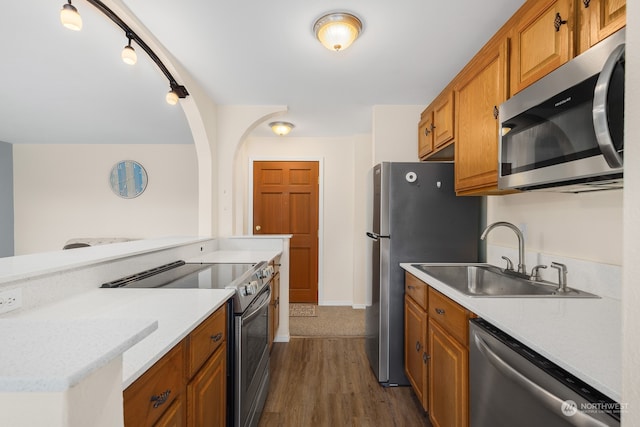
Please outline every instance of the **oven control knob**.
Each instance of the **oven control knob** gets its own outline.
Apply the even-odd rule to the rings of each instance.
[[[250,283],[244,286],[244,295],[252,295],[258,292],[258,282],[256,281],[251,281]]]

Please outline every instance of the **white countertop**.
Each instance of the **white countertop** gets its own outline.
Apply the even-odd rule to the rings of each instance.
[[[8,313],[0,319],[0,338],[9,344],[0,346],[0,391],[41,391],[65,389],[74,385],[84,377],[123,352],[123,389],[129,386],[149,368],[204,320],[233,296],[233,290],[221,289],[108,289],[96,288],[35,308]],[[278,250],[226,250],[209,253],[189,262],[255,263],[270,260],[281,254]],[[127,242],[127,249],[137,253],[155,249],[159,246],[192,243],[195,239],[179,239],[171,244],[164,238],[161,244],[157,242],[131,245],[136,242]],[[104,256],[110,257],[104,251],[113,251],[113,256],[122,257],[122,251],[112,245],[94,248]],[[25,265],[12,271],[20,276],[29,274]],[[74,260],[73,265],[91,263],[90,259]],[[58,264],[51,258],[50,269],[59,269]],[[64,258],[73,250],[55,254]],[[62,262],[68,268],[70,262]],[[40,266],[38,273],[44,271]]]
[[[115,288],[89,291],[44,307],[20,313],[7,321],[27,325],[42,324],[43,334],[47,333],[47,323],[52,322],[61,326],[55,330],[60,333],[41,343],[29,341],[28,346],[17,347],[11,354],[1,351],[5,357],[23,365],[25,370],[38,366],[42,362],[43,352],[50,358],[66,363],[68,352],[75,352],[75,358],[88,359],[101,350],[93,347],[102,339],[102,335],[108,336],[110,327],[115,332],[129,324],[157,323],[157,330],[123,353],[123,390],[127,387],[233,295],[233,291],[224,289],[135,289]],[[63,325],[67,325],[68,330],[81,329],[87,333],[65,337]],[[8,376],[3,366],[0,370],[0,390]],[[38,368],[36,372],[42,375],[42,382],[49,381],[49,376]],[[91,335],[90,329],[95,325],[103,326]],[[71,366],[67,369],[74,372],[77,368]],[[34,353],[35,346],[42,348]]]
[[[401,263],[401,267],[439,291],[539,353],[616,401],[621,402],[622,376],[621,362],[622,346],[622,318],[620,301],[610,298],[589,299],[575,298],[509,298],[469,297],[407,263]]]
[[[157,321],[146,319],[86,319],[81,322],[65,319],[2,319],[0,323],[0,392],[57,392],[66,390],[74,386],[87,376],[108,363],[158,328]]]

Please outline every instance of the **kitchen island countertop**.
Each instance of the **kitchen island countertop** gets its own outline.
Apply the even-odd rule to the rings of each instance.
[[[432,287],[531,348],[556,364],[616,401],[621,402],[622,376],[621,370],[622,338],[621,302],[615,299],[606,297],[596,299],[586,298],[535,298],[469,297],[415,267],[410,263],[401,263],[402,268],[428,284]]]

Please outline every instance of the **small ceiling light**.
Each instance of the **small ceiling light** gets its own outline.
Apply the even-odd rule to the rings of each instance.
[[[68,0],[68,3],[63,5],[63,7],[60,13],[60,19],[63,26],[71,30],[78,31],[82,30],[82,19],[76,8],[71,4],[71,0]]]
[[[132,38],[131,35],[127,35],[128,37],[128,45],[125,46],[121,54],[122,59],[126,64],[131,65],[135,65],[137,61],[137,55],[134,49],[131,45]]]
[[[171,105],[175,105],[178,103],[179,97],[175,90],[172,89],[167,93],[166,98],[166,102]]]
[[[295,126],[291,123],[289,122],[279,121],[275,121],[277,122],[273,122],[269,123],[269,126],[276,135],[283,136],[287,135]]]
[[[326,14],[318,19],[315,23],[313,28],[316,38],[327,48],[331,50],[340,51],[349,47],[356,39],[362,31],[362,22],[354,15],[344,12]]]

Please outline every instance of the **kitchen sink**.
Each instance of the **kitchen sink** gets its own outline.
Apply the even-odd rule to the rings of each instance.
[[[600,298],[596,295],[568,287],[566,292],[557,292],[558,285],[547,281],[536,281],[521,277],[513,273],[489,264],[412,264],[412,266],[422,271],[465,295],[473,297],[543,297],[566,298]]]

